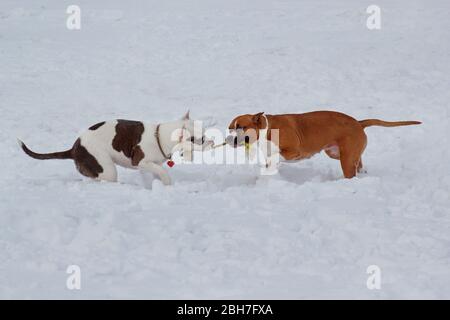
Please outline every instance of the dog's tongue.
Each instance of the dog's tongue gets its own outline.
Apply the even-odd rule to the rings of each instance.
[[[171,160],[169,160],[168,159],[167,164],[170,168],[174,166],[175,164],[175,162]]]

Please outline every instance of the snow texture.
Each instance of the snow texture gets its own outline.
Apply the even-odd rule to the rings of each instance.
[[[376,0],[381,9],[381,30],[366,29],[368,3],[356,0],[334,1],[259,0],[69,1],[1,0],[0,13],[0,298],[151,298],[290,298],[360,298],[375,299],[450,298],[450,147],[449,143],[450,3],[446,0]],[[369,142],[363,158],[368,173],[351,180],[343,180],[339,162],[320,154],[303,162],[283,164],[277,176],[261,176],[256,165],[177,165],[169,170],[175,184],[166,188],[156,178],[147,188],[137,171],[120,169],[119,184],[101,183],[82,178],[71,161],[37,161],[26,156],[15,143],[18,137],[39,153],[67,150],[82,131],[99,121],[120,118],[160,122],[179,118],[189,108],[194,118],[213,119],[224,132],[232,118],[242,113],[298,113],[324,109],[344,112],[358,119],[421,120],[424,125],[395,128],[366,128]],[[81,9],[81,30],[66,29],[66,7],[77,3]],[[81,269],[81,290],[66,289],[67,266],[78,265]],[[369,290],[366,285],[368,265],[378,265],[381,270],[381,290]]]

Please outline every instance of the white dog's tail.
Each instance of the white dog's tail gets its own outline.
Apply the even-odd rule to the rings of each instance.
[[[61,152],[47,153],[43,154],[34,152],[27,147],[22,141],[18,140],[19,144],[24,152],[29,156],[35,159],[41,160],[56,159],[73,159],[73,154],[72,149]]]

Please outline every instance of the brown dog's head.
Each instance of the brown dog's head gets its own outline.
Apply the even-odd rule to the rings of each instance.
[[[227,144],[235,148],[243,145],[246,143],[253,143],[259,139],[259,130],[267,128],[267,119],[263,116],[264,112],[261,112],[256,114],[252,115],[251,114],[241,115],[232,120],[229,126],[230,135],[226,139]]]

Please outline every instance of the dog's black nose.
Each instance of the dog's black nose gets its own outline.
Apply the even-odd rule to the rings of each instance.
[[[226,143],[231,146],[237,147],[237,137],[232,135],[228,135],[226,139]]]

